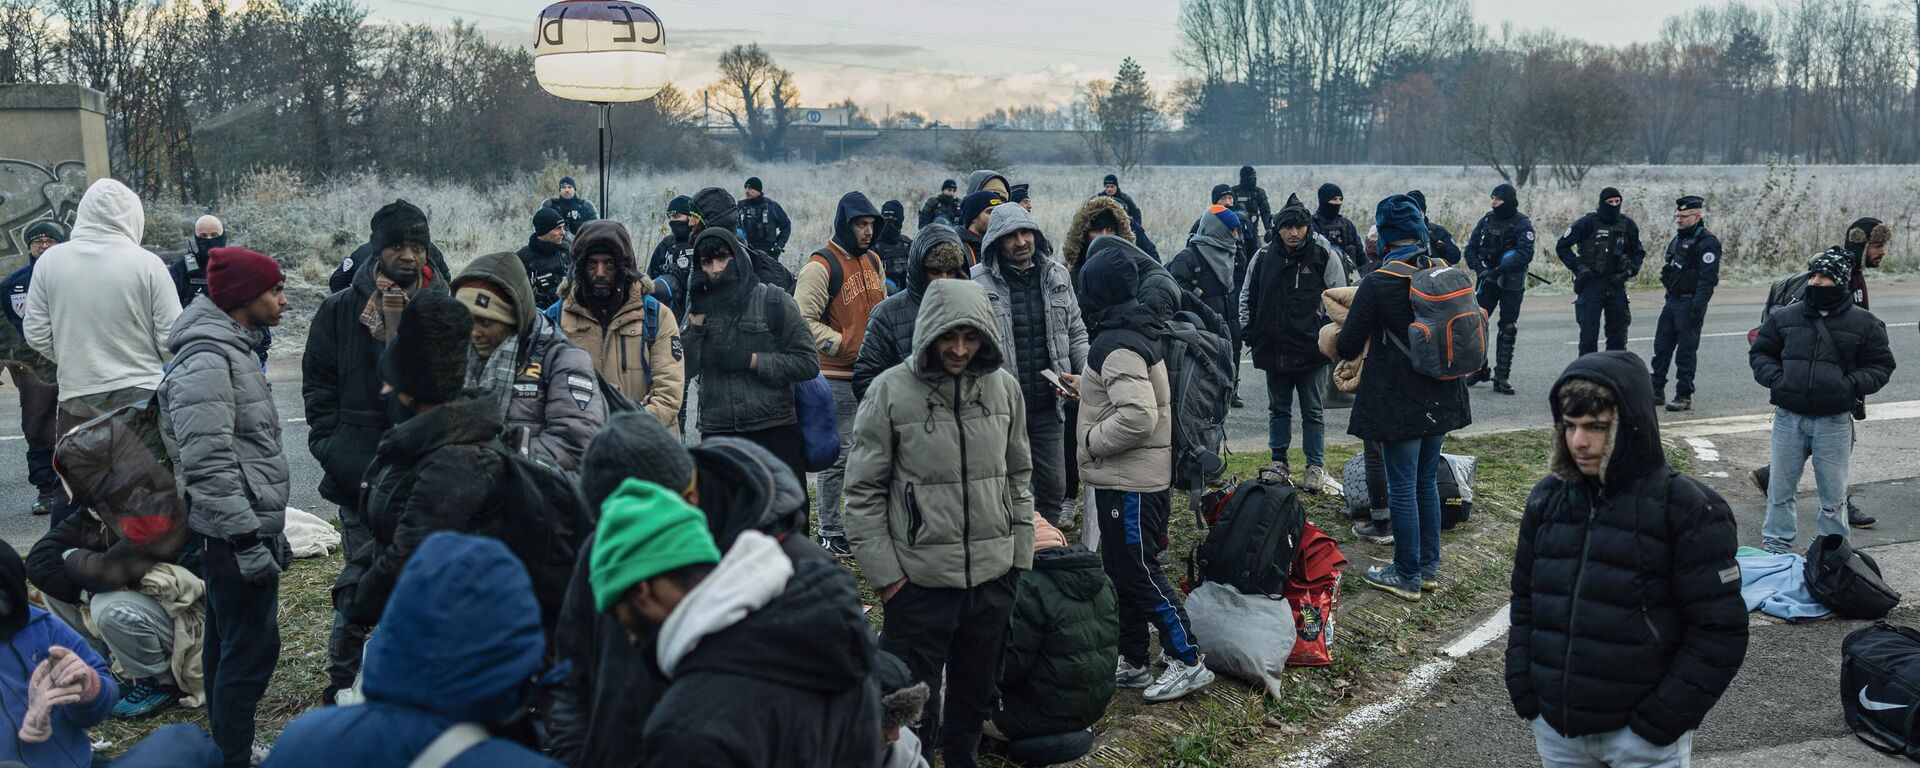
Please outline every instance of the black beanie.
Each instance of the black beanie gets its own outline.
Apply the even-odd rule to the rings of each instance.
[[[1512,184],[1502,183],[1494,188],[1490,196],[1503,201],[1503,205],[1493,210],[1497,219],[1504,220],[1510,219],[1518,215],[1518,197],[1517,190]]]
[[[1217,202],[1220,197],[1231,192],[1232,186],[1225,184],[1218,184],[1213,187],[1211,195],[1208,199],[1209,205]]]
[[[669,203],[667,207],[667,211],[668,215],[675,214],[687,215],[692,213],[692,201],[690,197],[684,195],[680,195],[673,198]]]
[[[1405,194],[1414,201],[1419,209],[1423,214],[1427,213],[1427,201],[1423,191],[1415,189]]]
[[[1107,174],[1103,180],[1103,186],[1106,184],[1110,184],[1118,186],[1118,180],[1116,175],[1112,174]]]
[[[582,455],[578,483],[582,494],[590,509],[598,510],[602,502],[629,478],[653,482],[679,494],[695,480],[693,459],[677,437],[663,426],[656,417],[644,411],[615,414],[594,437]]]
[[[1009,192],[1009,202],[1021,202],[1029,199],[1029,190],[1030,188],[1028,184],[1015,184],[1010,187]]]
[[[757,191],[763,191],[763,185],[760,177],[748,177],[745,182],[744,187],[750,189]]]
[[[981,212],[1006,202],[999,193],[989,189],[982,189],[967,195],[962,202],[961,222],[957,222],[962,229],[970,225]]]
[[[535,213],[532,221],[533,235],[537,236],[546,234],[564,223],[564,218],[558,211],[551,208],[541,207]]]
[[[408,302],[393,337],[381,354],[378,365],[381,380],[396,391],[421,402],[438,405],[458,398],[464,384],[473,318],[465,304],[443,293],[421,292]]]
[[[958,187],[956,180],[950,178],[945,180],[942,184],[941,189],[942,191],[949,190],[953,190],[957,191]]]
[[[1320,206],[1324,207],[1328,206],[1333,198],[1338,197],[1344,197],[1343,192],[1339,186],[1333,183],[1329,182],[1321,185],[1318,190],[1318,201]]]
[[[414,242],[426,247],[432,244],[427,217],[419,208],[402,199],[387,205],[380,209],[371,220],[369,241],[376,256],[388,246],[408,242]]]
[[[578,192],[578,185],[573,177],[569,176],[563,176],[559,182],[559,186],[573,186]]]
[[[49,219],[41,219],[29,225],[23,235],[23,240],[28,244],[41,237],[50,237],[58,243],[65,243],[68,238],[66,228],[56,221]]]
[[[904,215],[904,207],[900,201],[896,200],[888,200],[881,207],[884,218],[897,222],[903,219]]]
[[[1865,249],[1868,245],[1890,242],[1891,229],[1878,218],[1865,217],[1856,220],[1848,226],[1844,248],[1857,259],[1863,255]]]
[[[1599,205],[1605,206],[1607,200],[1616,197],[1623,197],[1621,193],[1615,188],[1611,187],[1606,187],[1601,190],[1598,200]]]

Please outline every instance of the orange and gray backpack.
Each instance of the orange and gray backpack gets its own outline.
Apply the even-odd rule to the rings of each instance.
[[[1410,280],[1409,297],[1415,318],[1403,337],[1391,331],[1383,334],[1408,356],[1416,373],[1440,380],[1455,380],[1476,372],[1487,365],[1487,314],[1475,301],[1475,290],[1471,280],[1462,270],[1435,260],[1423,259],[1424,267],[1402,260],[1391,261],[1379,268],[1378,272]]]

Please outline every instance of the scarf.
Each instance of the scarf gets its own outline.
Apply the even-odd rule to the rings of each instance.
[[[384,342],[390,340],[391,335],[398,327],[400,318],[413,292],[402,288],[385,274],[376,272],[373,291],[359,318],[361,323],[375,340]],[[433,274],[431,266],[423,266],[420,278],[414,290],[430,284]]]
[[[1240,243],[1236,240],[1212,236],[1203,233],[1192,235],[1190,242],[1207,266],[1215,275],[1221,284],[1231,289],[1237,285],[1234,276],[1238,250]]]

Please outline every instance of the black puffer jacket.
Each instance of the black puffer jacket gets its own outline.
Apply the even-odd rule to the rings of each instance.
[[[1387,336],[1393,334],[1404,340],[1414,316],[1409,297],[1410,282],[1405,278],[1375,270],[1363,277],[1336,342],[1339,357],[1350,361],[1366,353],[1368,341],[1373,342],[1349,423],[1348,434],[1364,439],[1388,442],[1445,434],[1472,424],[1472,413],[1466,385],[1462,380],[1444,381],[1416,373],[1407,354]],[[1388,254],[1387,261],[1404,260],[1417,265],[1430,262],[1425,253],[1408,248]]]
[[[906,283],[903,289],[881,301],[871,312],[851,381],[855,398],[863,398],[873,379],[881,373],[906,359],[912,348],[912,338],[922,298],[928,283],[923,262],[926,252],[942,242],[964,247],[956,231],[944,225],[933,224],[922,229],[916,238],[902,238],[910,244],[906,269]]]
[[[329,502],[349,507],[359,502],[360,485],[384,433],[396,422],[378,374],[378,360],[386,344],[373,338],[359,318],[374,290],[377,262],[360,262],[349,289],[336,292],[323,301],[311,322],[302,364],[302,383],[310,449],[325,473],[318,492]],[[449,277],[437,259],[428,259],[432,267],[421,274],[428,281],[420,290],[446,294]]]
[[[1563,437],[1556,432],[1550,474],[1535,486],[1525,508],[1512,577],[1511,628],[1505,661],[1508,690],[1517,713],[1525,720],[1540,716],[1560,734],[1575,738],[1627,727],[1654,744],[1668,745],[1699,724],[1738,672],[1747,648],[1748,622],[1736,560],[1736,525],[1726,501],[1702,483],[1673,473],[1664,458],[1646,365],[1633,353],[1617,351],[1583,356],[1568,366],[1552,393],[1573,377],[1595,382],[1615,391],[1619,406],[1601,484],[1584,477],[1571,459]],[[1548,397],[1556,420],[1561,417],[1557,395]]]
[[[375,558],[360,584],[348,615],[364,624],[375,625],[409,557],[432,532],[447,530],[466,533],[486,533],[498,516],[497,484],[504,470],[503,459],[491,445],[502,429],[498,408],[485,398],[464,398],[437,407],[395,426],[380,440],[377,457],[367,472],[367,485],[360,503],[374,540]]]
[[[1827,416],[1854,411],[1857,402],[1885,387],[1896,365],[1884,323],[1867,310],[1855,306],[1850,298],[1844,298],[1838,309],[1825,317],[1807,300],[1774,309],[1760,328],[1748,354],[1755,380],[1770,390],[1770,404],[1807,416]],[[1834,345],[1824,342],[1816,325],[1824,323]]]
[[[690,313],[708,312],[703,325],[689,325],[682,337],[685,348],[685,370],[688,381],[699,378],[701,390],[698,427],[703,434],[748,432],[793,424],[797,421],[792,385],[815,377],[819,372],[819,360],[810,331],[793,298],[770,285],[763,290],[747,252],[730,230],[708,227],[695,238],[696,245],[711,238],[722,238],[735,253],[722,285],[710,286],[704,273],[696,270],[690,295]],[[724,370],[710,363],[725,356],[725,350],[757,354],[758,362],[755,368]]]

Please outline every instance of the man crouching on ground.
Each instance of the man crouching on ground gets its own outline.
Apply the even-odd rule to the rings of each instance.
[[[1511,629],[1506,657],[1507,686],[1517,714],[1532,723],[1539,755],[1547,768],[1687,765],[1694,731],[1731,682],[1744,659],[1749,633],[1736,550],[1736,525],[1726,501],[1708,487],[1669,468],[1662,449],[1646,365],[1629,351],[1608,351],[1575,359],[1551,390],[1550,403],[1556,426],[1550,474],[1535,486],[1525,508],[1512,577]]]

